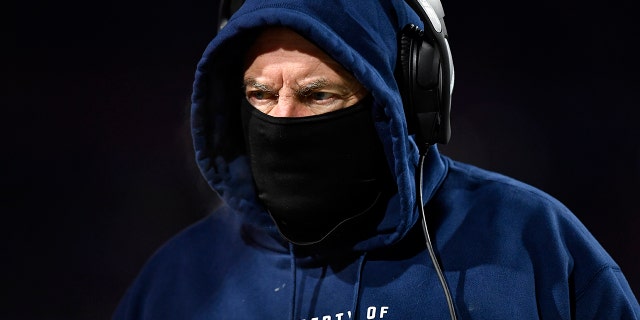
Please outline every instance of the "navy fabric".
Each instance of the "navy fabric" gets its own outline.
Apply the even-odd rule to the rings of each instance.
[[[415,178],[418,154],[414,141],[407,133],[405,117],[393,73],[397,57],[397,33],[409,22],[419,24],[417,17],[403,1],[303,0],[273,1],[249,0],[210,43],[198,65],[193,90],[192,127],[197,161],[205,178],[224,201],[216,211],[171,239],[152,256],[119,304],[113,319],[448,319],[449,311],[438,279],[428,256],[418,221]],[[373,117],[399,192],[389,200],[385,214],[374,226],[375,233],[353,234],[350,242],[321,253],[289,244],[281,238],[267,213],[257,200],[244,147],[239,117],[242,79],[242,56],[259,29],[273,25],[290,27],[316,44],[353,74],[370,91],[373,98]],[[460,319],[638,319],[640,308],[619,267],[582,224],[567,208],[546,193],[510,178],[449,159],[432,147],[425,162],[423,194],[434,246],[440,258]]]

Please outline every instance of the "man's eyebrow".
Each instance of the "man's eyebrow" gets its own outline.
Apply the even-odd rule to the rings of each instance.
[[[248,78],[243,81],[244,86],[247,87],[251,87],[260,90],[264,92],[274,92],[275,90],[270,86],[266,84],[258,82],[258,81],[253,78]]]
[[[331,86],[331,82],[324,78],[320,78],[312,81],[311,82],[299,87],[295,91],[298,96],[300,96],[304,97],[309,95],[315,91],[319,89],[325,88]]]
[[[341,91],[347,91],[347,88],[340,85],[335,84],[325,78],[320,78],[300,86],[295,89],[295,94],[301,97],[305,97],[318,90],[329,87],[338,89]],[[246,78],[243,82],[244,87],[250,87],[265,92],[277,92],[272,86],[262,83],[258,81],[254,78]]]

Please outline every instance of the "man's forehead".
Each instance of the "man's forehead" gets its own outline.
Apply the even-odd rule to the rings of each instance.
[[[246,54],[246,60],[250,61],[260,54],[277,51],[298,52],[315,57],[327,63],[332,64],[339,65],[336,61],[327,54],[319,47],[292,29],[285,27],[273,26],[275,27],[268,27],[259,34],[249,48]]]
[[[298,60],[299,56],[304,56],[308,58],[306,64],[320,63],[326,65],[342,78],[348,82],[352,82],[356,79],[344,67],[331,57],[319,47],[295,31],[287,27],[276,26],[269,27],[262,31],[250,47],[245,57],[245,71],[258,59],[262,59],[262,65],[266,67],[270,64],[283,63],[288,63],[295,60],[303,63],[304,60]],[[253,75],[245,74],[245,86],[248,78],[256,79]],[[268,56],[268,63],[265,65],[263,57]],[[259,82],[264,84],[264,80]]]

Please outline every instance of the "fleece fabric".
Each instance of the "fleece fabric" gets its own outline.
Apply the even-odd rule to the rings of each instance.
[[[408,23],[423,25],[410,7],[400,0],[363,1],[343,0],[248,0],[207,47],[197,67],[192,98],[192,130],[197,162],[205,178],[223,201],[215,211],[171,239],[152,256],[120,302],[113,319],[135,319],[448,319],[449,312],[442,288],[427,252],[416,200],[416,176],[419,154],[413,138],[408,133],[401,99],[394,75],[398,49],[398,33]],[[268,26],[283,26],[293,29],[327,52],[369,90],[373,99],[373,119],[398,191],[389,199],[384,213],[346,225],[336,237],[319,246],[300,247],[282,239],[269,215],[257,199],[245,149],[240,119],[244,54],[260,30]],[[431,236],[460,319],[639,319],[640,307],[619,267],[583,225],[566,207],[544,192],[510,178],[455,161],[443,155],[433,145],[425,161],[422,192]]]

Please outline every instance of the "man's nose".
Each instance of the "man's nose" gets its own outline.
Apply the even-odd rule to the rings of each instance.
[[[271,109],[268,115],[275,117],[299,117],[308,116],[309,111],[301,101],[294,95],[288,94],[283,95],[279,95],[276,106]]]

